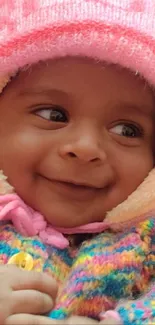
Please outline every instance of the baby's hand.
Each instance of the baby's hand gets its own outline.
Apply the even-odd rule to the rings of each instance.
[[[123,324],[119,321],[113,318],[108,318],[105,320],[99,321],[99,322],[89,318],[83,317],[73,316],[67,319],[58,321],[60,320],[51,319],[46,317],[40,316],[31,315],[27,314],[19,314],[11,316],[10,316],[5,324],[6,325],[98,325],[121,325]]]
[[[7,318],[9,323],[10,315],[21,314],[41,315],[50,311],[53,307],[54,303],[57,293],[57,286],[56,282],[52,278],[45,274],[37,272],[21,270],[15,266],[9,265],[2,266],[1,264],[0,269],[0,324],[7,324]],[[41,323],[37,322],[34,324],[46,324],[42,323],[42,317],[41,316]]]
[[[69,319],[62,320],[48,319],[48,321],[45,317],[45,323],[42,321],[44,321],[44,317],[40,318],[40,319],[37,324],[37,322],[33,322],[33,319],[26,316],[25,322],[24,320],[23,322],[22,315],[19,315],[19,318],[15,318],[16,322],[14,323],[10,322],[6,324],[9,325],[37,325],[35,324],[41,325],[45,324],[50,325],[98,325],[121,325],[121,323],[120,321],[110,317],[100,321],[96,321],[92,319],[84,317],[73,316],[68,318]]]

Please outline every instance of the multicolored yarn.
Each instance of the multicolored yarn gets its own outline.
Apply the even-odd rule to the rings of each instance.
[[[10,258],[14,255],[20,252],[25,252],[31,255],[33,259],[33,270],[40,272],[44,272],[54,277],[61,286],[69,272],[72,262],[72,258],[70,253],[70,249],[66,250],[59,250],[49,245],[45,245],[38,236],[26,237],[18,233],[14,226],[10,223],[0,222],[0,265],[7,264]]]
[[[72,269],[66,282],[58,298],[58,304],[55,310],[51,313],[51,317],[56,318],[64,318],[71,314],[75,314],[97,318],[100,313],[107,310],[117,308],[117,303],[122,299],[134,299],[148,290],[148,285],[155,276],[155,252],[154,248],[155,238],[155,217],[140,224],[137,228],[133,228],[124,234],[114,234],[106,232],[97,236],[93,239],[87,241],[82,244],[72,265]],[[130,323],[134,324],[142,323],[143,317],[145,320],[145,314],[139,314],[136,307],[135,313],[136,319],[133,323],[133,311],[130,316],[130,309],[125,308],[123,314],[121,314],[124,324]],[[152,292],[152,302],[148,302],[148,298],[146,298],[146,307],[152,304],[152,308],[150,312],[150,318],[146,317],[145,324],[150,324],[149,320],[155,319],[155,301],[153,302],[154,297]],[[142,308],[145,310],[145,303]],[[155,295],[155,287],[154,292]]]
[[[124,234],[107,232],[98,235],[91,239],[84,241],[78,249],[72,248],[61,250],[54,247],[43,244],[39,237],[27,238],[17,233],[12,224],[1,224],[0,233],[0,264],[7,264],[9,258],[18,252],[23,251],[29,253],[33,257],[34,263],[34,270],[46,272],[53,276],[59,283],[59,292],[55,309],[50,313],[49,317],[57,319],[62,319],[72,315],[77,315],[86,316],[99,319],[99,313],[109,310],[114,309],[120,314],[125,325],[130,324],[143,324],[148,325],[155,320],[155,286],[153,286],[149,294],[147,294],[149,285],[154,282],[155,274],[155,218],[150,218],[150,220],[143,222],[137,227],[132,229]],[[118,305],[122,299],[124,304]],[[131,299],[135,299],[131,302],[127,302]]]
[[[122,319],[125,320],[124,323],[126,325],[136,324],[137,325],[154,325],[155,323],[155,290],[153,287],[150,292],[145,295],[145,297],[135,301],[131,301],[127,303],[123,306],[117,308],[117,310]]]

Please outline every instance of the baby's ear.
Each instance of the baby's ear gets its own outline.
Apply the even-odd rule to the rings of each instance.
[[[14,193],[14,188],[7,182],[7,178],[4,174],[2,170],[0,170],[0,195],[2,195]]]

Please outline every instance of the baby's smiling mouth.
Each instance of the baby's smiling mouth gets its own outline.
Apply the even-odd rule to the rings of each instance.
[[[103,191],[103,187],[95,186],[89,183],[81,182],[66,180],[54,179],[50,179],[46,177],[42,176],[49,184],[49,187],[61,195],[67,197],[71,199],[85,200],[92,199],[100,192]]]

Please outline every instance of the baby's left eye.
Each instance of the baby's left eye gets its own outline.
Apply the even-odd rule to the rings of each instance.
[[[133,124],[124,123],[120,123],[122,124],[119,124],[111,128],[110,131],[111,132],[121,136],[131,138],[140,137],[142,135],[142,131],[141,128]]]
[[[67,116],[64,110],[60,108],[54,107],[53,108],[49,107],[50,108],[46,107],[48,108],[41,108],[36,110],[35,113],[36,115],[41,117],[52,122],[55,122],[66,123],[68,120]]]

